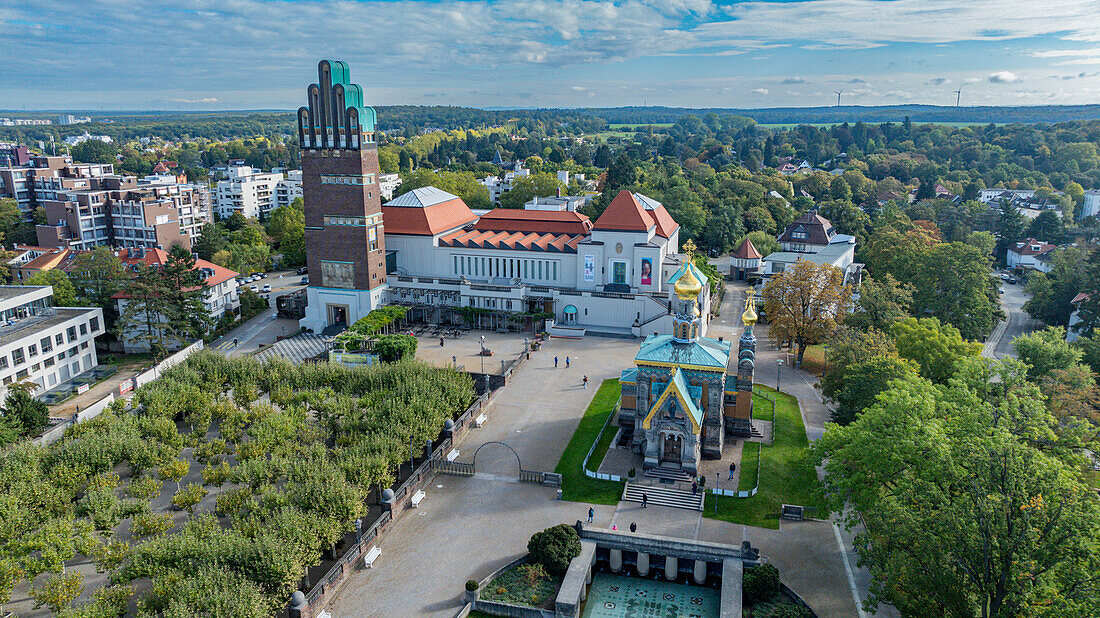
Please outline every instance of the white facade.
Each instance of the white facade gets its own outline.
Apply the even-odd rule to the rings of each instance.
[[[1084,191],[1084,196],[1081,209],[1080,218],[1083,218],[1100,214],[1100,190],[1093,190]]]
[[[276,188],[283,179],[283,174],[255,172],[250,166],[243,165],[230,168],[228,179],[217,182],[215,196],[215,208],[220,218],[227,218],[237,211],[247,218],[264,219],[276,206]]]
[[[53,293],[52,286],[0,286],[0,389],[0,400],[5,394],[8,386],[14,382],[31,381],[38,385],[37,394],[50,390],[80,374],[91,370],[98,365],[94,339],[104,333],[104,320],[101,308],[55,308],[51,306]]]
[[[323,288],[311,285],[307,289],[307,304],[304,317],[299,322],[300,327],[319,334],[330,324],[335,322],[330,314],[333,308],[340,308],[344,313],[347,325],[353,324],[373,310],[383,306],[387,283],[370,290]]]
[[[379,174],[379,182],[380,194],[384,200],[388,200],[393,199],[393,192],[401,185],[402,181],[399,174],[394,173],[390,174]]]
[[[491,203],[495,204],[499,204],[500,198],[512,189],[516,180],[523,177],[530,175],[530,170],[518,166],[514,171],[506,172],[503,178],[496,176],[489,176],[478,180],[479,183],[486,187],[489,193]]]
[[[536,197],[524,204],[524,209],[529,210],[554,211],[575,211],[584,206],[587,202],[587,198],[583,196],[566,196],[540,197]]]
[[[275,203],[275,208],[283,206],[289,206],[295,199],[303,197],[302,184],[302,170],[287,170],[286,177],[279,181],[276,186]]]

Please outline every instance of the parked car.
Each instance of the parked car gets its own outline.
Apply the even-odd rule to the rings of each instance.
[[[999,275],[1001,279],[1006,281],[1009,279],[1009,275],[1006,273],[1000,273],[1000,275]]]
[[[259,291],[259,289],[257,285],[253,284],[248,288],[253,292],[256,293],[260,292]]]
[[[1003,288],[999,288],[999,294],[1003,294],[1005,293],[1005,289],[1002,287]]]
[[[300,283],[303,285],[308,285],[309,281],[309,277],[304,275],[301,279]]]
[[[261,290],[265,293],[271,292],[272,289],[270,284],[265,284]]]
[[[1017,284],[1017,282],[1018,282],[1016,278],[1010,276],[1007,280],[1008,283],[1011,284]]]
[[[297,274],[302,275],[307,274],[308,272],[308,268],[306,267],[301,267],[297,269]]]

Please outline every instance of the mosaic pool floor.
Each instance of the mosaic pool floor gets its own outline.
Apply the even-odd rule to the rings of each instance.
[[[603,573],[595,573],[590,587],[582,618],[718,618],[720,609],[720,592],[714,589]]]

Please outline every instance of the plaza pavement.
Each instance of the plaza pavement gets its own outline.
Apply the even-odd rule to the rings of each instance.
[[[556,490],[516,482],[517,464],[509,449],[490,444],[478,456],[478,474],[471,478],[438,475],[419,509],[402,516],[380,544],[383,554],[373,567],[355,572],[327,607],[333,616],[454,616],[462,607],[464,581],[482,578],[523,553],[532,532],[586,517],[588,504],[556,501]],[[469,461],[478,447],[490,441],[506,442],[518,451],[525,469],[552,471],[600,382],[631,366],[639,341],[588,337],[579,341],[553,339],[529,360],[497,395],[485,427],[471,431],[459,446],[459,461]],[[738,545],[746,538],[780,569],[783,581],[802,596],[822,618],[864,616],[855,599],[866,597],[869,575],[857,566],[850,533],[836,528],[832,522],[783,522],[777,531],[706,519],[698,512],[621,503],[617,506],[596,506],[596,525],[625,529],[633,520],[641,531]],[[829,415],[809,375],[784,366],[781,389],[798,397],[809,438],[813,441],[822,435]],[[712,323],[710,337],[739,338],[744,287],[730,287],[721,316]],[[766,326],[758,326],[757,382],[775,385],[777,351],[768,340]],[[448,340],[441,351],[436,337],[434,347],[422,338],[417,355],[449,363]],[[456,342],[454,350],[480,349],[476,330]],[[878,616],[897,616],[891,607],[879,610]],[[586,373],[590,379],[589,389],[582,388],[580,380]],[[570,370],[563,369],[566,354],[573,360]],[[552,367],[555,354],[562,360],[558,369]]]

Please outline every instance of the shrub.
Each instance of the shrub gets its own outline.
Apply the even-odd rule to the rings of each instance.
[[[393,335],[385,335],[379,338],[374,346],[374,352],[378,355],[380,360],[384,362],[395,362],[406,357],[412,357],[415,353],[417,345],[417,340],[414,336],[395,334]]]
[[[752,568],[745,569],[743,577],[743,598],[745,603],[754,604],[768,601],[774,598],[779,592],[779,576],[778,569],[773,565],[765,563]]]
[[[767,603],[752,608],[750,615],[751,618],[810,618],[812,615],[810,611],[804,607],[788,600],[782,600],[775,602]]]
[[[546,570],[542,564],[525,564],[518,567],[527,585],[533,586],[539,582],[539,581],[548,577]]]
[[[207,495],[207,490],[202,485],[192,483],[179,491],[172,497],[172,504],[177,507],[187,511],[189,513],[193,513],[194,507]]]
[[[151,500],[159,494],[163,482],[149,476],[142,476],[137,479],[132,481],[128,487],[127,492],[136,499],[147,501]]]
[[[571,560],[581,553],[581,544],[577,532],[567,524],[561,524],[533,534],[529,541],[528,548],[532,561],[542,565],[548,573],[555,575],[563,575],[566,571]]]
[[[474,580],[468,580],[465,585],[465,589],[468,591],[475,591],[479,589],[479,583]]]
[[[163,513],[159,514],[140,514],[134,517],[131,530],[132,535],[135,539],[150,536],[155,536],[172,528],[174,524],[173,519],[170,513]]]

